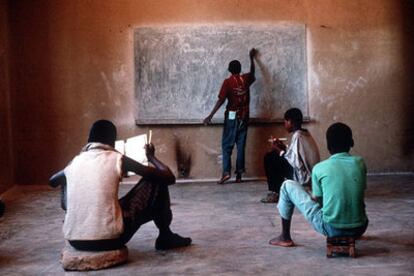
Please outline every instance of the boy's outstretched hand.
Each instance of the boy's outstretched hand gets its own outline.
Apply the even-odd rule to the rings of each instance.
[[[252,48],[249,53],[250,58],[252,59],[257,55],[258,51],[257,49],[253,48]]]
[[[206,125],[207,125],[211,123],[211,116],[207,116],[203,121],[203,124]]]

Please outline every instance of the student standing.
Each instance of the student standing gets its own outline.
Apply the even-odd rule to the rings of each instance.
[[[245,149],[249,117],[249,113],[250,93],[249,88],[255,80],[255,65],[253,60],[257,53],[257,49],[252,48],[249,53],[250,59],[250,72],[245,74],[240,74],[241,70],[241,65],[238,60],[234,60],[229,63],[228,71],[232,74],[229,78],[225,79],[220,90],[216,104],[211,112],[204,120],[205,125],[209,124],[213,116],[225,101],[227,100],[222,138],[222,153],[223,161],[222,176],[217,184],[223,184],[231,178],[231,156],[234,145],[237,145],[236,172],[236,182],[239,183],[242,181],[242,173],[245,172]]]

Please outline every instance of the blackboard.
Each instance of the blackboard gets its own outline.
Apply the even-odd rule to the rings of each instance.
[[[306,117],[308,114],[307,77],[306,62],[306,29],[304,24],[294,23],[279,23],[275,24],[215,25],[150,26],[140,27],[134,30],[135,86],[136,114],[136,124],[199,124],[209,113],[217,100],[218,93],[224,79],[229,76],[228,63],[237,58],[242,64],[242,73],[250,70],[248,52],[253,47],[260,51],[256,61],[256,81],[250,88],[251,97],[250,112],[252,121],[271,122],[280,120],[286,110],[292,107],[299,107]],[[213,122],[223,122],[225,103],[214,117]]]

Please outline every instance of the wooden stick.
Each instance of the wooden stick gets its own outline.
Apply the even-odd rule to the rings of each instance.
[[[152,134],[152,130],[149,130],[149,135],[148,144],[151,144]]]

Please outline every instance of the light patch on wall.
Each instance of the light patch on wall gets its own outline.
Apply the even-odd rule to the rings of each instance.
[[[100,74],[104,84],[105,84],[105,86],[108,98],[108,101],[115,104],[115,106],[121,106],[121,100],[120,102],[118,95],[117,97],[117,93],[114,93],[114,89],[113,89],[111,84],[106,75],[105,72],[101,71]]]
[[[322,98],[317,96],[321,93],[320,88],[320,78],[318,74],[314,69],[313,62],[313,57],[311,54],[307,54],[306,56],[307,60],[307,70],[308,82],[308,86],[307,88],[309,92],[308,97],[310,98],[312,97],[311,93],[315,93],[317,97],[315,98]],[[314,53],[313,52],[313,46],[311,34],[308,30],[306,33],[306,53]],[[320,66],[320,62],[319,61],[318,66]],[[311,104],[311,101],[308,102]]]
[[[122,64],[119,69],[119,70],[113,72],[112,75],[114,81],[116,82],[120,82],[120,83],[124,82],[127,77],[126,69],[125,65]]]
[[[128,79],[126,70],[126,66],[123,64],[118,68],[120,69],[116,70],[112,73],[112,77],[113,81],[117,84],[117,87],[121,87],[124,83],[125,85],[125,80]],[[117,106],[121,106],[121,101],[119,95],[122,90],[123,89],[118,89],[114,96],[112,100],[116,107]]]
[[[346,89],[347,90],[351,92],[353,92],[357,89],[360,88],[364,88],[368,82],[366,79],[361,76],[355,81],[349,80],[347,84]]]
[[[112,94],[113,90],[107,77],[105,73],[101,71],[100,74],[103,81],[105,85],[107,94],[110,99],[112,96]]]
[[[208,147],[204,144],[197,142],[197,147],[203,149],[206,155],[215,159],[217,163],[218,164],[222,164],[222,159],[221,150],[218,150]]]

